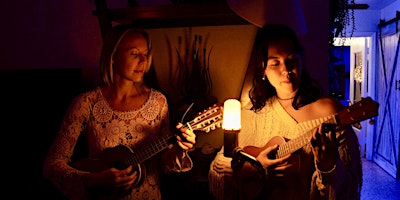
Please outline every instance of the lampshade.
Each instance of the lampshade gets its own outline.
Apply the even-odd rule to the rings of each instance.
[[[267,24],[281,24],[286,25],[290,27],[300,35],[304,35],[307,31],[306,23],[301,6],[300,0],[227,0],[228,4],[234,12],[246,20],[255,25],[259,27],[262,27]]]
[[[223,113],[223,119],[222,126],[223,130],[228,130],[233,131],[240,130],[241,128],[241,115],[240,111],[241,105],[239,101],[235,99],[229,99],[224,102]]]

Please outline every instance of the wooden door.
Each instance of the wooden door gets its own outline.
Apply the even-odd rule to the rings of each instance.
[[[380,104],[379,111],[376,122],[376,129],[374,137],[373,156],[373,160],[391,175],[396,178],[400,179],[399,168],[400,124],[400,52],[400,32],[379,36],[378,35],[379,48],[379,63],[376,76],[376,101]]]

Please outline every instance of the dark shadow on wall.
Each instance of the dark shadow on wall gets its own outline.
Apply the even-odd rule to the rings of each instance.
[[[6,186],[5,190],[8,195],[14,198],[23,199],[36,197],[40,199],[63,199],[64,197],[53,187],[51,183],[44,179],[42,175],[42,168],[45,155],[59,128],[62,119],[68,106],[76,95],[83,91],[82,84],[82,72],[80,68],[70,68],[68,69],[44,69],[16,70],[0,71],[0,84],[1,98],[0,102],[2,115],[3,133],[3,155],[5,155],[5,172],[8,180],[4,182]]]

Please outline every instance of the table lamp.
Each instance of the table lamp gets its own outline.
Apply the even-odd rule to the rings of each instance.
[[[223,115],[222,128],[224,132],[224,156],[227,157],[232,157],[232,154],[234,150],[238,145],[238,140],[237,136],[240,131],[241,127],[241,115],[240,111],[241,109],[241,105],[239,101],[235,99],[229,99],[224,102],[223,111]]]

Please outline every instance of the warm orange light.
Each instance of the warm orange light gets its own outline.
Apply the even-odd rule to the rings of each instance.
[[[224,102],[223,115],[223,119],[222,126],[223,130],[234,131],[236,131],[241,129],[241,115],[240,111],[241,105],[239,101],[235,99],[229,99]]]

